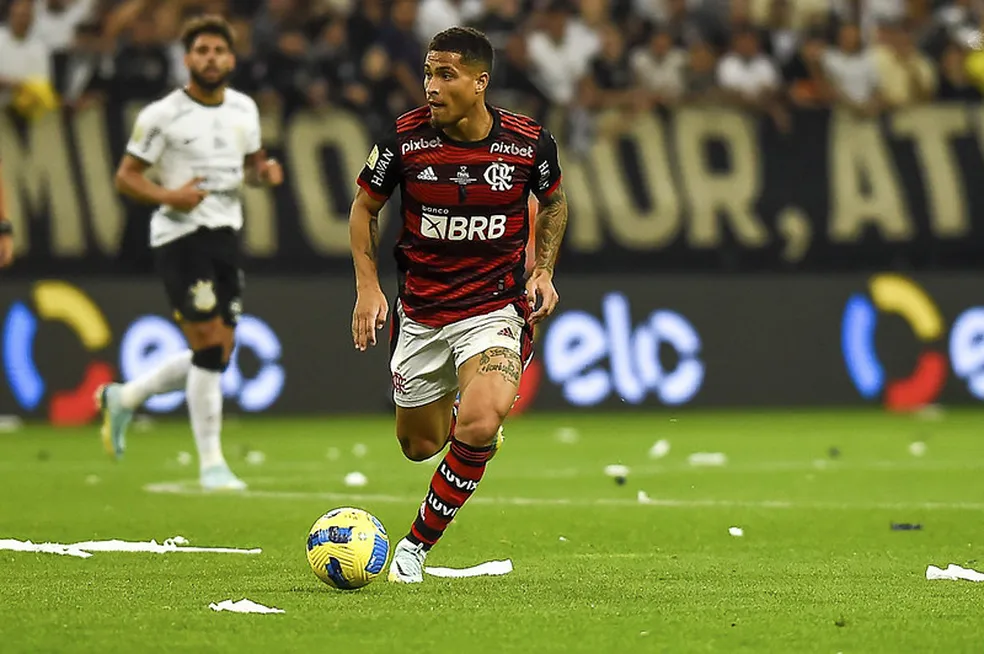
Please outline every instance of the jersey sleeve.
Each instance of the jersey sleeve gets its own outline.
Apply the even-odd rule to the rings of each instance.
[[[142,109],[137,118],[131,136],[126,149],[127,153],[136,158],[141,160],[150,165],[156,164],[160,158],[165,148],[165,140],[164,129],[165,121],[158,106],[151,105]]]
[[[532,180],[532,190],[536,197],[541,201],[552,194],[560,184],[562,175],[559,162],[557,145],[553,136],[546,128],[542,128],[540,133]]]
[[[374,145],[358,178],[357,182],[370,196],[379,201],[385,201],[400,183],[401,166],[402,166],[395,128],[391,132]]]
[[[261,126],[259,110],[254,101],[250,100],[251,110],[251,119],[245,135],[246,149],[246,156],[259,152],[262,148]]]

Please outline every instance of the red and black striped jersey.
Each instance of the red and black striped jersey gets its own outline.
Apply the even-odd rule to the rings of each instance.
[[[455,142],[429,123],[430,109],[426,105],[397,118],[393,131],[373,147],[357,183],[374,198],[383,202],[400,186],[402,227],[394,250],[400,276],[400,299],[408,318],[434,328],[496,310],[524,299],[525,252],[530,228],[528,201],[530,192],[542,200],[555,191],[561,179],[556,143],[548,131],[531,118],[490,106],[494,126],[483,141]]]

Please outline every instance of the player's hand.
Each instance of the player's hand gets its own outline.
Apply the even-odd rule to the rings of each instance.
[[[360,290],[358,293],[352,321],[352,333],[355,346],[359,351],[365,351],[369,345],[376,346],[376,331],[384,327],[388,313],[388,304],[384,293],[377,287],[369,290]]]
[[[14,261],[14,251],[12,234],[4,234],[0,236],[0,269],[9,266]]]
[[[165,204],[179,211],[187,213],[196,208],[204,199],[209,193],[197,187],[205,179],[201,177],[195,177],[180,188],[169,191]]]
[[[552,282],[552,273],[543,269],[535,269],[526,286],[526,294],[534,311],[529,320],[530,324],[536,324],[553,313],[559,301],[559,296]]]
[[[283,181],[283,172],[281,164],[275,159],[269,158],[260,164],[258,172],[258,176],[262,184],[269,186],[279,186]]]

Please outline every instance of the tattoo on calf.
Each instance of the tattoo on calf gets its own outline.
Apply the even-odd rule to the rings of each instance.
[[[522,372],[522,365],[520,357],[517,353],[507,348],[491,348],[481,353],[478,370],[479,374],[500,373],[506,381],[518,386]]]

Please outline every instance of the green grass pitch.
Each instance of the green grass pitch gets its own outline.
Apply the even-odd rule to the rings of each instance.
[[[275,652],[285,651],[654,652],[980,652],[984,647],[984,583],[925,580],[926,565],[955,563],[984,570],[984,437],[980,412],[952,411],[935,420],[872,412],[665,412],[649,414],[535,415],[509,421],[505,446],[490,466],[482,485],[428,559],[430,565],[459,567],[510,557],[516,570],[505,577],[449,580],[430,577],[421,586],[403,587],[380,580],[357,592],[333,591],[317,580],[307,566],[304,547],[308,529],[320,514],[336,506],[359,505],[382,519],[394,545],[410,525],[434,466],[404,461],[386,418],[271,419],[246,417],[227,421],[224,439],[229,462],[252,486],[243,496],[149,491],[193,489],[198,464],[180,465],[178,453],[194,449],[186,423],[175,421],[132,430],[127,458],[118,464],[104,457],[95,428],[61,431],[34,425],[0,438],[0,538],[69,543],[91,539],[162,540],[180,534],[197,546],[262,547],[261,555],[96,553],[91,559],[0,551],[0,652]],[[285,616],[214,613],[208,603],[244,597],[287,610]],[[686,457],[695,451],[726,453],[724,467],[692,467]],[[631,467],[627,483],[619,486],[603,472],[613,462]],[[355,491],[344,486],[344,474],[358,470],[368,477],[368,485]],[[654,461],[647,452],[657,439],[670,440],[670,454]],[[920,531],[892,531],[892,523],[921,523]],[[243,453],[262,450],[266,461],[249,465]],[[913,441],[926,442],[924,456],[909,453]],[[578,439],[567,443],[556,434],[574,429]],[[744,528],[744,537],[729,536],[731,526]],[[653,503],[639,504],[639,490]]]

